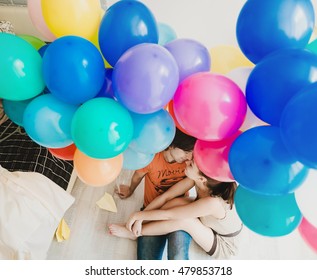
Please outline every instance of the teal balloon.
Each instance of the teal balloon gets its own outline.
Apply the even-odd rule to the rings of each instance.
[[[33,98],[31,99],[23,100],[19,101],[5,100],[3,100],[3,107],[6,114],[8,116],[11,121],[20,126],[23,126],[23,115],[26,108]]]
[[[177,34],[176,33],[172,27],[165,23],[158,23],[158,29],[159,39],[158,44],[160,45],[164,45],[169,42],[174,40],[177,38]]]
[[[237,212],[244,225],[254,232],[264,236],[275,237],[284,236],[290,233],[296,229],[302,220],[302,215],[296,202],[294,193],[278,196],[261,195],[248,190],[242,186],[240,184],[235,193],[235,204]]]
[[[42,73],[42,58],[35,48],[23,39],[14,35],[6,33],[0,33],[0,44],[1,48],[0,55],[0,98],[10,100],[24,100],[32,98],[40,94],[45,87],[45,85]]]
[[[124,107],[114,100],[104,97],[98,97],[90,100],[81,105],[75,114],[72,123],[72,137],[77,148],[87,156],[98,159],[103,159],[115,157],[124,151],[128,146],[132,138],[133,132],[133,123],[129,112]]]
[[[132,149],[128,147],[123,153],[123,169],[134,170],[140,169],[145,167],[153,160],[154,156],[154,154],[146,154],[137,152]]]
[[[44,94],[46,95],[41,95],[33,99],[26,107],[23,116],[23,127],[32,140],[42,146],[49,148],[63,148],[72,144],[73,142],[71,135],[71,125],[72,119],[77,109],[77,106],[67,104],[59,100],[51,94]]]
[[[154,154],[161,151],[165,149],[170,145],[174,138],[176,131],[174,120],[166,110],[162,109],[158,111],[150,114],[144,114],[130,113],[133,121],[134,127],[134,132],[133,137],[130,144],[130,148],[140,153],[149,154]]]

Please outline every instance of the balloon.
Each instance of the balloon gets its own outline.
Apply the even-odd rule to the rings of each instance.
[[[302,49],[287,49],[289,50],[278,51],[262,60],[261,62],[257,64],[251,73],[247,82],[246,93],[247,102],[254,114],[263,121],[275,126],[279,126],[282,112],[288,102],[299,90],[308,85],[317,81],[317,56],[309,51]]]
[[[153,160],[154,156],[154,154],[146,154],[137,152],[132,149],[128,147],[123,153],[123,168],[126,169],[131,170],[135,170],[140,169],[145,167]]]
[[[299,232],[301,236],[312,249],[317,253],[317,227],[315,227],[308,222],[305,218],[303,218],[298,228]]]
[[[226,74],[226,76],[238,85],[244,94],[245,94],[246,90],[246,86],[248,78],[253,69],[253,67],[239,67],[232,70]],[[249,106],[247,106],[247,111],[245,119],[241,127],[240,128],[241,131],[244,131],[253,127],[265,125],[269,125],[260,119],[255,116]]]
[[[106,68],[105,70],[105,74],[104,81],[103,85],[101,89],[97,95],[96,97],[105,97],[114,99],[114,94],[112,84],[112,77],[113,69],[110,69]]]
[[[37,50],[38,50],[42,47],[46,45],[46,43],[40,39],[34,36],[23,34],[21,34],[17,36],[23,39],[29,43]]]
[[[75,36],[65,36],[55,40],[47,49],[43,58],[43,75],[47,86],[54,96],[67,103],[78,105],[96,96],[102,87],[104,80],[105,70],[103,61],[100,53],[96,47],[89,41],[83,38]]]
[[[20,126],[23,126],[23,115],[26,108],[33,98],[31,98],[31,99],[19,101],[3,100],[3,107],[6,114],[10,119],[11,121]]]
[[[77,149],[74,155],[74,168],[78,176],[84,183],[94,187],[99,187],[104,186],[113,182],[120,173],[122,168],[123,160],[123,156],[124,155],[120,154],[112,158],[106,159],[98,159],[92,158],[86,155]]]
[[[47,26],[43,17],[41,0],[28,0],[27,3],[28,13],[33,24],[42,35],[49,41],[53,41],[57,38],[55,36],[50,30]]]
[[[42,8],[43,17],[47,25],[53,34],[58,38],[64,36],[69,35],[73,35],[82,37],[88,39],[92,38],[94,33],[99,28],[100,20],[101,5],[99,0],[80,1],[76,0],[46,0],[41,2]]]
[[[72,123],[72,137],[77,148],[88,156],[93,158],[102,159],[114,157],[120,154],[128,147],[133,135],[133,123],[129,112],[117,102],[109,98],[99,97],[90,100],[81,105],[74,115]]]
[[[288,149],[294,156],[298,160],[309,167],[317,169],[317,149],[316,145],[317,141],[317,132],[315,128],[317,116],[317,84],[313,84],[303,89],[292,98],[287,104],[282,113],[280,125],[281,129],[281,134],[283,141]]]
[[[44,54],[46,50],[49,45],[50,44],[45,44],[45,45],[39,48],[38,51],[42,58],[43,58]]]
[[[166,109],[169,113],[173,119],[175,124],[177,128],[183,132],[183,133],[188,134],[180,125],[178,122],[174,112],[173,103],[173,99],[167,104],[167,108]]]
[[[315,227],[317,227],[317,209],[316,205],[317,195],[317,170],[311,169],[310,168],[309,173],[307,178],[304,182],[295,192],[295,198],[299,208],[301,212],[307,221]]]
[[[0,33],[0,43],[1,47],[0,58],[0,98],[17,101],[20,100],[24,100],[32,98],[40,94],[45,86],[42,74],[42,59],[38,52],[28,43],[24,40],[12,34],[4,33]]]
[[[163,46],[172,54],[176,61],[179,69],[179,78],[180,82],[191,75],[195,73],[201,72],[210,71],[210,66],[211,62],[209,53],[207,48],[199,42],[195,40],[191,39],[177,39]]]
[[[50,148],[48,149],[51,154],[56,157],[63,160],[71,161],[74,159],[74,155],[76,150],[76,146],[73,144],[70,145],[62,148]]]
[[[280,195],[294,192],[304,181],[308,173],[308,169],[289,153],[282,141],[279,128],[270,126],[260,126],[248,130],[241,134],[234,142],[231,147],[229,154],[229,163],[231,171],[235,180],[251,191],[257,192],[261,194]]]
[[[132,47],[142,43],[158,43],[158,31],[156,21],[151,11],[142,3],[138,1],[119,1],[108,8],[101,22],[99,30],[99,43],[101,51],[103,55],[110,65],[114,66],[123,53]]]
[[[248,190],[240,185],[237,189],[235,195],[235,204],[237,212],[244,225],[254,232],[260,235],[274,237],[284,236],[295,230],[301,222],[302,216],[300,211],[296,203],[293,193],[279,196],[262,195]]]
[[[212,63],[211,64],[211,71],[215,73],[224,74],[225,74],[234,69],[240,67],[252,67],[255,65],[247,59],[238,47],[234,46],[226,45],[220,45],[218,46],[212,47],[210,50],[210,55]]]
[[[163,47],[156,44],[141,44],[131,48],[122,55],[115,66],[113,74],[113,86],[115,95],[119,102],[132,112],[144,114],[152,113],[159,110],[165,106],[172,98],[178,85],[179,80],[179,76],[177,64],[172,55]]]
[[[64,103],[57,99],[51,94],[45,94],[35,98],[29,103],[25,109],[23,117],[23,126],[31,139],[40,145],[50,148],[60,148],[65,147],[73,143],[71,135],[71,125],[72,119],[77,109],[77,106]]]
[[[165,149],[170,145],[174,138],[176,131],[174,122],[172,118],[166,110],[162,109],[158,111],[150,114],[141,114],[131,113],[132,121],[133,119],[134,133],[132,139],[129,146],[132,149],[140,153],[149,154],[153,154],[161,151]]]
[[[200,170],[205,174],[210,177],[216,180],[226,182],[234,181],[229,165],[228,160],[228,156],[230,148],[233,142],[241,133],[241,131],[238,131],[230,137],[220,141],[216,141],[208,142],[210,141],[197,140],[194,147],[194,156],[195,162]]]
[[[158,35],[159,39],[158,44],[161,45],[165,45],[165,44],[174,40],[177,38],[177,35],[173,28],[169,25],[165,23],[161,23],[159,22],[157,23],[158,31]]]
[[[216,75],[208,72],[197,73],[184,80],[179,86],[173,98],[173,106],[175,115],[180,125],[191,135],[199,139],[207,141],[217,141],[229,137],[235,133],[243,123],[245,116],[247,107],[245,98],[239,87],[229,79],[221,75]]]
[[[309,50],[314,53],[317,54],[317,39],[315,39],[306,46],[306,49]]]
[[[267,55],[277,50],[288,48],[304,48],[308,43],[313,31],[315,20],[314,13],[314,9],[311,1],[303,0],[291,1],[287,0],[269,1],[247,0],[241,10],[237,20],[236,31],[237,40],[241,50],[253,63],[257,63]]]

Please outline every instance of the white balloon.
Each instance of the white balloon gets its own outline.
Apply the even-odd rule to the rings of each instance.
[[[317,170],[314,169],[310,169],[307,177],[303,184],[295,191],[295,198],[299,208],[302,214],[308,222],[312,224],[315,227],[317,227],[317,174]]]
[[[246,90],[246,86],[248,78],[254,67],[239,67],[232,70],[226,74],[226,76],[238,85],[244,94],[245,95]],[[253,127],[265,125],[269,125],[254,115],[249,106],[247,106],[247,110],[246,117],[244,122],[240,128],[240,130],[245,131]]]

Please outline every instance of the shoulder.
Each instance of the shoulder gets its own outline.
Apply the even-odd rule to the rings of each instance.
[[[226,214],[226,210],[224,206],[224,202],[225,203],[223,199],[219,197],[215,197],[209,196],[199,199],[198,201],[206,207],[208,207],[209,211],[209,214],[215,217],[216,218],[223,218]]]

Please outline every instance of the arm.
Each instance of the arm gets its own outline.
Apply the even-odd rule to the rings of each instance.
[[[119,196],[122,199],[130,197],[134,192],[135,190],[139,185],[142,180],[146,174],[146,173],[138,171],[135,171],[131,179],[130,187],[122,185],[120,187],[120,191],[115,190],[117,191],[116,192]]]
[[[165,203],[175,198],[185,194],[188,191],[194,186],[194,181],[188,178],[184,178],[184,179],[178,182],[167,190],[167,191],[160,195],[155,198],[150,204],[145,207],[145,211],[157,209],[161,208]]]
[[[225,211],[220,202],[218,198],[206,197],[193,202],[186,205],[178,206],[170,209],[162,210],[161,209],[157,210],[152,210],[135,212],[130,218],[127,223],[127,228],[130,230],[135,221],[142,220],[148,220],[152,221],[159,220],[170,220],[181,219],[196,218],[204,216],[212,215],[217,218],[221,218],[225,216]]]
[[[184,194],[194,186],[194,181],[188,178],[184,178],[184,179],[178,182],[167,190],[167,191],[162,194],[158,196],[148,205],[147,205],[143,211],[147,211],[161,208],[165,203],[175,198]],[[137,237],[140,233],[142,228],[142,224],[143,220],[134,220],[130,218],[129,218],[127,222],[127,226]],[[129,228],[128,224],[131,224],[130,228]]]

